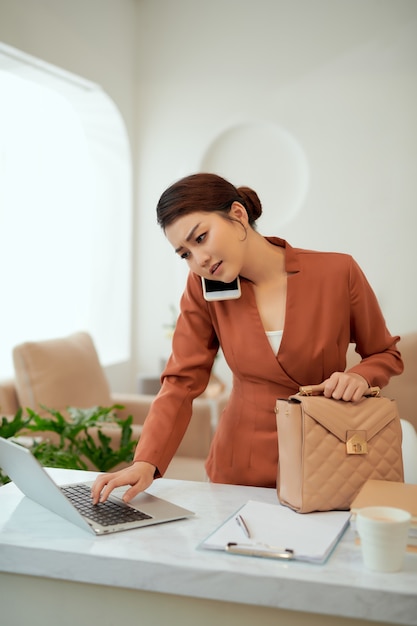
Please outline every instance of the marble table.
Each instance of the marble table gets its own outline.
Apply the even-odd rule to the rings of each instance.
[[[146,616],[147,624],[215,625],[280,624],[319,626],[334,625],[396,624],[417,625],[417,553],[407,553],[403,570],[393,574],[372,573],[363,569],[360,550],[352,528],[348,528],[338,545],[324,565],[253,558],[200,549],[200,543],[227,518],[250,499],[277,503],[276,491],[267,489],[158,478],[151,487],[150,492],[194,511],[196,517],[97,538],[64,520],[28,499],[11,483],[0,488],[0,623],[10,626],[26,623],[31,625],[89,623],[114,624],[126,619],[137,622]],[[50,473],[57,483],[94,479],[95,473],[52,469]]]

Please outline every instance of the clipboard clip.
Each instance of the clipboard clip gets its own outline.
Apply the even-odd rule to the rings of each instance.
[[[294,550],[283,548],[279,548],[265,544],[242,544],[230,542],[226,546],[225,551],[231,553],[241,555],[268,558],[272,559],[291,560],[295,559]]]

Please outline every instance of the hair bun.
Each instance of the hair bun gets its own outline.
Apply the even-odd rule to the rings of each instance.
[[[256,192],[252,189],[248,187],[243,186],[236,189],[239,195],[243,199],[247,212],[248,212],[249,222],[251,224],[259,218],[262,213],[262,205],[260,200]]]

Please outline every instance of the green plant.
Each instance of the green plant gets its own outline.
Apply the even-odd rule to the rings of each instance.
[[[0,437],[7,438],[14,437],[28,425],[30,421],[30,419],[26,417],[23,417],[23,412],[21,408],[20,408],[15,415],[12,420],[5,417],[2,417],[0,428]]]
[[[45,466],[72,469],[87,469],[92,466],[99,471],[108,471],[120,463],[127,463],[132,460],[137,441],[132,439],[132,416],[120,420],[115,414],[115,410],[124,408],[118,404],[108,408],[96,407],[81,409],[72,407],[68,408],[68,416],[64,416],[58,411],[45,407],[41,407],[47,414],[41,415],[28,408],[26,418],[20,408],[12,420],[3,417],[0,427],[0,436],[5,438],[14,437],[33,435],[31,439],[31,451],[41,464]],[[120,428],[120,444],[116,449],[111,446],[112,438],[103,431],[103,425]],[[0,469],[0,484],[8,483],[8,478],[2,474]],[[35,437],[35,433],[49,433],[53,436]]]
[[[0,436],[4,438],[8,438],[17,436],[19,432],[23,430],[29,423],[30,419],[23,417],[23,412],[20,408],[15,415],[11,420],[5,417],[2,417],[0,428]],[[9,481],[8,477],[4,474],[0,467],[0,485],[7,483]]]

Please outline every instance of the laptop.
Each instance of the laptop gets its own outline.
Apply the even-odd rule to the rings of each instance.
[[[193,512],[145,492],[138,494],[131,503],[123,503],[122,496],[126,488],[115,489],[107,501],[96,505],[92,504],[90,489],[93,482],[83,482],[60,486],[55,483],[28,448],[0,437],[0,467],[26,496],[53,512],[85,530],[96,535],[103,535],[186,518],[193,516]]]

